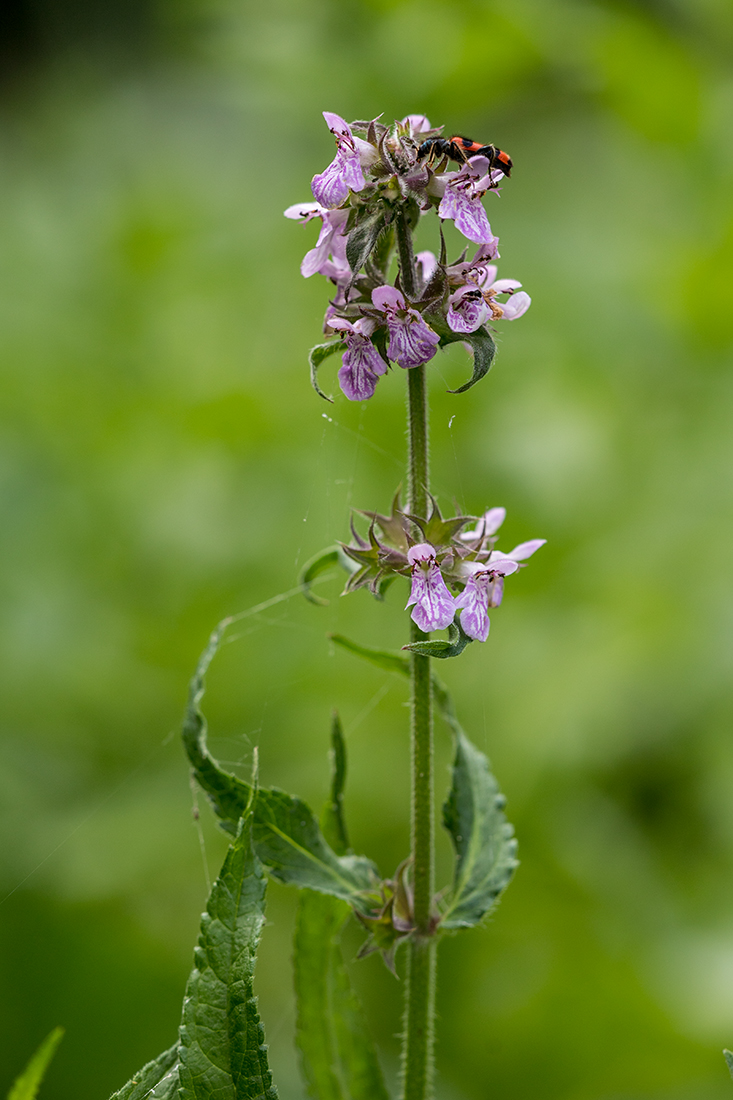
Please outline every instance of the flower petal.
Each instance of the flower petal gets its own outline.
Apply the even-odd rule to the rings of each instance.
[[[506,302],[501,304],[503,315],[502,319],[511,320],[517,319],[523,315],[529,308],[531,304],[531,297],[523,291],[516,293]]]
[[[375,288],[372,292],[372,302],[377,309],[384,310],[403,310],[407,307],[403,296],[397,288],[389,285],[384,285]]]
[[[440,336],[430,328],[417,311],[410,310],[407,318],[401,319],[394,317],[388,317],[389,336],[388,357],[405,369],[416,367],[428,361],[435,355]]]
[[[515,561],[521,561],[526,559],[533,555],[541,546],[545,545],[547,540],[543,539],[535,539],[521,543],[506,555]]]
[[[434,561],[426,566],[419,561],[413,566],[411,594],[406,607],[414,605],[411,616],[420,629],[427,633],[433,630],[446,628],[453,620],[456,607],[455,599],[448,590],[443,579],[438,565]]]

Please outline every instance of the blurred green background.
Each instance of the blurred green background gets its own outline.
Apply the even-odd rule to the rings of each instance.
[[[513,0],[270,0],[15,0],[0,12],[0,496],[2,731],[0,746],[0,1089],[57,1023],[68,1031],[42,1092],[47,1100],[101,1100],[173,1040],[207,881],[178,730],[189,675],[215,621],[292,588],[299,563],[346,532],[348,507],[385,508],[402,477],[404,374],[396,369],[365,405],[321,403],[307,384],[306,349],[318,340],[328,284],[299,277],[298,262],[317,232],[285,221],[282,209],[310,197],[309,181],[333,156],[322,108],[353,118],[414,112],[510,150],[517,171],[487,209],[501,241],[501,275],[520,278],[535,301],[524,320],[501,328],[499,359],[490,377],[468,395],[447,395],[469,368],[459,347],[431,365],[434,488],[444,506],[509,508],[502,548],[539,535],[550,541],[509,589],[488,641],[442,669],[469,733],[491,756],[520,839],[521,870],[489,926],[443,942],[440,954],[437,1067],[439,1100],[730,1097],[731,1084],[719,1049],[733,1043],[733,776],[731,646],[733,239],[733,12],[729,0]],[[211,672],[207,705],[217,755],[246,769],[258,744],[263,777],[320,805],[326,793],[329,713],[340,708],[352,762],[347,806],[354,845],[390,873],[408,849],[408,752],[404,684],[329,648],[327,631],[397,648],[405,638],[404,585],[379,606],[365,593],[338,600],[321,609],[294,598],[242,620]],[[299,1100],[290,963],[294,892],[274,885],[256,983],[282,1100]],[[401,988],[375,957],[353,966],[389,1075],[397,1068]],[[202,803],[204,861],[214,876],[225,846]],[[438,798],[447,783],[448,733],[437,731]],[[440,881],[450,872],[448,844],[440,837]]]

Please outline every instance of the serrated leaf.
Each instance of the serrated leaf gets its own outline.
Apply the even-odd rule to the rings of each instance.
[[[356,274],[365,264],[375,247],[380,234],[385,227],[386,215],[384,208],[379,206],[369,210],[365,209],[365,213],[360,217],[355,226],[348,235],[346,246],[346,257],[352,272]]]
[[[207,744],[207,723],[199,705],[205,692],[205,675],[212,660],[217,651],[229,621],[224,619],[211,634],[208,645],[202,654],[190,683],[188,704],[185,712],[182,733],[184,746],[196,779],[207,795],[222,828],[232,834],[236,833],[239,821],[249,802],[252,788],[242,780],[224,770],[210,753]]]
[[[141,1069],[119,1090],[113,1094],[110,1100],[172,1100],[177,1094],[179,1084],[178,1069],[178,1041],[175,1044]]]
[[[349,901],[362,911],[371,912],[370,901],[361,894],[371,889],[375,880],[374,865],[365,857],[350,855],[339,858],[326,842],[311,809],[302,800],[276,788],[258,790],[254,803],[253,837],[257,855],[273,876],[283,882],[332,894]],[[183,730],[184,744],[196,778],[206,792],[223,829],[236,834],[239,819],[249,804],[253,791],[251,786],[223,769],[209,752],[206,742],[207,724],[199,706],[205,690],[204,676],[217,650],[229,620],[224,620],[212,634],[192,680]]]
[[[329,800],[324,807],[321,816],[321,828],[325,839],[336,854],[340,856],[346,853],[349,847],[348,835],[343,810],[343,793],[346,776],[346,749],[339,715],[335,710],[332,717],[331,734],[331,787]]]
[[[340,944],[340,933],[349,914],[347,903],[306,890],[301,894],[296,925],[294,962],[297,1003],[296,1038],[308,1094],[315,1100],[389,1100],[374,1046],[369,1036],[361,1007],[353,991],[343,960]]]
[[[39,1089],[47,1069],[64,1034],[64,1028],[56,1027],[46,1037],[32,1056],[24,1070],[15,1080],[8,1094],[7,1100],[35,1100]]]
[[[440,923],[443,929],[467,928],[478,924],[491,909],[501,893],[508,884],[517,865],[514,833],[503,813],[504,800],[486,757],[467,738],[454,719],[456,743],[452,787],[443,809],[443,824],[451,834],[456,856],[456,862],[453,889]]]
[[[374,890],[377,879],[375,866],[365,857],[350,855],[339,857],[326,842],[312,812],[305,802],[276,788],[257,792],[253,825],[253,839],[259,857],[273,876],[284,883],[307,888],[342,898],[364,913],[371,912],[373,901],[368,895]]]
[[[401,675],[410,676],[410,666],[409,659],[397,653],[364,646],[354,642],[342,635],[333,633],[328,636],[334,643],[386,671],[395,672]]]
[[[491,367],[496,354],[496,345],[493,339],[486,329],[482,327],[472,333],[462,335],[460,338],[471,344],[473,351],[473,370],[471,378],[461,386],[454,390],[447,391],[454,394],[466,392],[471,388],[487,374]]]
[[[724,1048],[723,1052],[731,1077],[733,1077],[733,1052],[732,1052]]]
[[[334,354],[345,349],[345,345],[342,340],[338,338],[315,346],[309,352],[310,379],[313,387],[317,394],[330,403],[333,403],[333,398],[324,393],[319,387],[317,379],[317,374],[318,370],[324,361]]]
[[[473,639],[466,635],[459,623],[453,622],[448,627],[448,639],[436,639],[406,644],[403,649],[425,656],[433,657],[439,659],[458,657]]]
[[[242,820],[237,837],[229,850],[221,872],[212,889],[202,921],[199,938],[194,957],[195,965],[187,984],[179,1039],[180,1077],[179,1098],[185,1100],[275,1100],[278,1091],[272,1086],[262,1025],[253,991],[256,952],[264,920],[266,881],[263,869],[253,848],[250,832],[252,814],[248,813]]]

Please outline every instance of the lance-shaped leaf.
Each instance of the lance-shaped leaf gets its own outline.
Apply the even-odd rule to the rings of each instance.
[[[317,394],[329,402],[333,404],[333,398],[322,391],[318,384],[317,377],[318,370],[324,361],[337,352],[344,352],[345,346],[341,339],[335,339],[315,346],[309,352],[310,379],[313,387]]]
[[[308,1093],[315,1100],[388,1100],[378,1061],[359,1002],[351,987],[340,947],[340,934],[350,912],[346,902],[304,889],[300,897],[295,936],[294,974],[297,1003],[296,1038]],[[330,797],[322,813],[323,831],[339,855],[345,854],[349,846],[342,805],[346,768],[345,746],[338,716],[334,713],[331,732],[332,756],[332,776]]]
[[[213,888],[202,919],[199,939],[194,958],[195,966],[187,983],[179,1041],[179,1100],[274,1100],[278,1093],[272,1085],[262,1025],[253,991],[256,952],[264,919],[266,881],[263,869],[253,849],[250,833],[251,817],[249,812],[242,820],[239,832],[228,853],[221,872]]]
[[[173,1046],[143,1067],[121,1089],[114,1093],[110,1100],[171,1100],[178,1095],[179,1080],[178,1041]]]
[[[336,632],[328,635],[331,641],[342,648],[388,672],[394,672],[408,677],[410,673],[410,664],[409,659],[394,652],[363,646]]]
[[[321,827],[324,837],[337,855],[345,855],[349,848],[349,843],[343,807],[343,794],[346,777],[346,750],[340,718],[335,710],[332,715],[331,734],[331,783],[330,796],[322,811],[321,818]]]
[[[317,578],[331,570],[334,566],[339,565],[350,575],[358,571],[358,565],[347,556],[340,545],[335,545],[325,549],[312,557],[302,568],[297,581],[301,586],[304,597],[316,605],[325,606],[329,604],[329,600],[319,596],[312,591],[312,586]]]
[[[332,894],[349,901],[363,912],[371,912],[371,902],[362,893],[372,889],[377,878],[373,864],[364,857],[352,856],[338,857],[325,841],[313,813],[306,803],[276,788],[258,790],[254,803],[253,839],[258,856],[273,876],[283,882]],[[206,722],[199,705],[205,689],[204,675],[219,645],[229,620],[224,620],[214,632],[193,676],[183,731],[184,743],[197,780],[206,792],[222,827],[230,833],[236,833],[239,818],[251,801],[253,787],[225,771],[211,755],[206,744]]]
[[[368,1034],[363,1012],[351,985],[343,960],[340,944],[341,931],[349,913],[349,906],[335,898],[304,891],[300,899],[295,938],[295,984],[297,1000],[296,1041],[301,1054],[301,1062],[308,1093],[315,1100],[389,1100],[375,1050]]]
[[[384,207],[380,206],[370,208],[365,206],[357,221],[355,226],[348,235],[346,246],[346,257],[352,272],[356,274],[364,265],[375,248],[380,234],[385,227],[386,221],[386,212]]]
[[[333,895],[349,902],[364,913],[370,913],[374,904],[373,893],[378,880],[374,866],[366,857],[350,855],[339,857],[327,843],[312,812],[305,802],[276,788],[257,793],[253,827],[253,838],[258,855],[273,876],[282,882]]]
[[[49,1033],[32,1056],[24,1070],[15,1080],[8,1094],[7,1100],[35,1100],[41,1083],[48,1067],[63,1036],[64,1028],[57,1027]]]
[[[456,742],[452,787],[443,809],[443,823],[451,835],[456,855],[456,863],[453,888],[441,919],[441,928],[448,929],[471,927],[479,923],[492,908],[500,894],[508,884],[517,865],[516,842],[513,838],[513,830],[503,814],[504,801],[486,758],[467,738],[453,716],[451,723],[454,729]]]
[[[200,659],[190,685],[188,702],[184,717],[182,734],[185,749],[197,781],[206,792],[223,829],[232,834],[236,833],[239,821],[250,799],[251,787],[242,780],[224,770],[210,753],[207,744],[207,723],[199,705],[205,691],[205,675],[212,660],[218,649],[223,635],[231,620],[224,619],[212,633],[209,642]]]
[[[425,656],[441,659],[458,657],[472,640],[463,630],[459,622],[452,622],[448,628],[448,639],[435,639],[407,644],[402,649]]]
[[[454,394],[463,393],[471,388],[487,374],[493,363],[496,353],[496,345],[492,337],[483,326],[471,334],[455,334],[458,339],[466,341],[473,347],[473,371],[470,379],[457,389],[447,391]]]

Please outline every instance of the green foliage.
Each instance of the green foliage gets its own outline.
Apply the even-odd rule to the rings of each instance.
[[[352,989],[343,961],[340,940],[341,930],[350,912],[349,907],[337,899],[305,890],[300,898],[295,937],[294,970],[298,1006],[296,1036],[309,1095],[316,1100],[387,1100],[388,1095],[360,1005]]]
[[[443,808],[443,823],[451,835],[456,855],[456,863],[453,887],[441,920],[441,927],[445,929],[467,928],[478,924],[491,909],[511,878],[517,863],[515,856],[516,848],[513,831],[502,813],[505,801],[491,772],[486,756],[474,746],[457,727],[452,787]]]
[[[462,335],[458,338],[469,343],[473,350],[473,371],[470,379],[456,389],[449,390],[450,393],[457,394],[467,392],[489,372],[493,363],[496,353],[496,345],[493,338],[486,329],[482,327],[472,333]]]
[[[274,788],[268,791],[258,791],[255,804],[253,836],[257,852],[270,873],[281,882],[330,894],[348,901],[362,912],[370,912],[372,907],[370,896],[378,882],[375,866],[368,859],[358,856],[337,856],[326,842],[311,810],[302,800]]]
[[[378,1061],[358,999],[352,989],[342,956],[340,934],[351,910],[344,901],[305,889],[300,896],[296,926],[294,960],[294,978],[297,1001],[296,1041],[300,1051],[303,1073],[309,1093],[316,1100],[388,1100]],[[348,839],[342,805],[346,771],[346,750],[338,714],[334,714],[331,732],[332,756],[332,776],[330,797],[322,813],[323,830],[340,856],[348,850]]]
[[[179,1041],[179,1100],[272,1100],[277,1096],[268,1065],[263,1026],[259,1017],[253,986],[256,952],[264,920],[266,878],[251,841],[252,813],[243,817],[237,837],[231,847],[208,901],[195,954],[195,967],[187,983]]]
[[[327,401],[333,404],[333,398],[324,393],[318,385],[317,376],[318,370],[324,361],[337,352],[343,351],[345,347],[344,343],[339,339],[335,339],[315,346],[310,350],[309,355],[310,377],[311,383],[316,393]]]
[[[330,601],[312,592],[311,586],[316,577],[326,572],[340,561],[343,556],[339,546],[329,547],[315,555],[304,565],[299,575],[298,581],[302,588],[303,594],[310,602],[320,606],[327,606]]]
[[[332,717],[331,734],[331,781],[330,798],[323,808],[321,816],[321,827],[324,837],[336,854],[340,856],[346,853],[349,847],[348,835],[343,808],[343,794],[346,777],[346,750],[342,727],[339,715],[335,710]]]
[[[724,1048],[723,1053],[725,1058],[727,1066],[732,1078],[733,1076],[733,1052],[732,1052]]]
[[[333,633],[328,635],[332,642],[339,646],[373,664],[385,671],[394,672],[404,676],[409,676],[410,672],[409,659],[401,656],[400,654],[365,646],[355,642],[338,633]]]
[[[259,788],[254,795],[252,833],[257,855],[271,874],[281,882],[330,894],[348,901],[362,912],[370,912],[371,906],[368,896],[378,881],[375,866],[364,857],[351,855],[337,856],[327,843],[311,810],[302,800],[276,788],[268,789]],[[196,779],[206,792],[222,827],[229,832],[234,831],[253,794],[252,787],[223,769],[210,753],[206,744],[207,724],[199,705],[205,690],[204,676],[219,646],[228,623],[226,619],[213,633],[200,659],[191,682],[188,704],[183,725],[183,741]]]
[[[14,1082],[7,1096],[7,1100],[35,1100],[39,1089],[47,1069],[64,1034],[64,1029],[60,1026],[52,1030],[32,1056],[26,1067]]]
[[[200,658],[190,683],[188,703],[185,711],[182,732],[184,746],[198,783],[205,790],[222,828],[232,834],[236,833],[240,819],[250,799],[251,789],[249,785],[224,770],[209,752],[207,744],[207,722],[200,708],[200,702],[205,692],[204,678],[210,664],[219,647],[223,635],[229,624],[229,620],[223,620],[212,633],[208,644]]]
[[[170,1100],[177,1095],[179,1084],[179,1045],[177,1041],[175,1044],[141,1069],[119,1090],[113,1094],[110,1100]]]
[[[463,651],[473,640],[465,634],[459,622],[452,622],[448,628],[448,639],[434,639],[407,644],[402,648],[422,655],[441,659],[445,659],[459,656]]]
[[[364,212],[357,219],[354,228],[349,232],[346,245],[346,256],[352,271],[355,275],[363,267],[375,249],[381,233],[385,229],[387,212],[383,206],[372,209],[364,208]],[[385,241],[385,249],[389,247],[389,242]]]

